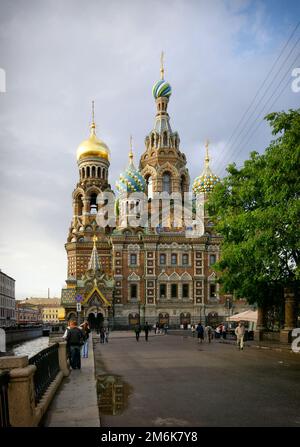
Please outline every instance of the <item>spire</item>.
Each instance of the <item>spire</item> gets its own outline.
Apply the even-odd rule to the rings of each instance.
[[[99,271],[100,269],[100,263],[96,245],[96,243],[98,239],[96,235],[94,235],[93,238],[93,247],[90,260],[88,266],[88,270]]]
[[[164,53],[162,50],[161,54],[161,58],[160,59],[161,65],[160,70],[161,80],[164,80]]]
[[[132,142],[133,140],[132,135],[130,135],[130,148],[129,157],[130,165],[134,164],[133,163],[133,157],[134,157],[132,148],[133,146]]]
[[[95,127],[96,129],[95,120],[95,116],[94,103],[94,99],[92,102],[92,121],[90,126],[91,132],[91,136],[94,135],[95,135]]]
[[[206,154],[205,157],[205,167],[209,167],[209,162],[210,160],[208,148],[209,147],[209,143],[210,143],[208,139],[207,139],[205,143]]]

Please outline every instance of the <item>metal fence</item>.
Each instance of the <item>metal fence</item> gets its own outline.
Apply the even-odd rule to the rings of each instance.
[[[51,383],[55,378],[59,371],[59,361],[58,352],[59,344],[57,343],[41,351],[29,359],[29,364],[36,365],[37,369],[34,375],[35,399],[36,404],[40,401],[43,395]]]
[[[1,428],[8,427],[10,426],[9,417],[8,396],[9,371],[3,371],[1,372],[0,373],[0,426]]]

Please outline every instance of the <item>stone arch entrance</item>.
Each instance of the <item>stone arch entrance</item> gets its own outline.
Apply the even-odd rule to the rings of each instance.
[[[180,316],[180,325],[182,325],[184,329],[186,329],[189,327],[187,326],[191,324],[191,314],[189,313],[181,313]]]
[[[104,309],[94,306],[92,307],[91,307],[85,311],[85,317],[88,321],[91,329],[96,331],[98,332],[103,325],[104,323],[105,313]]]

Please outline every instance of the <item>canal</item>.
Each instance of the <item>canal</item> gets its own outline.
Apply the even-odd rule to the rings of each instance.
[[[28,355],[28,357],[31,357],[47,347],[49,342],[49,337],[45,336],[41,337],[39,337],[34,339],[18,343],[7,347],[7,355],[14,355],[18,356],[23,355]]]

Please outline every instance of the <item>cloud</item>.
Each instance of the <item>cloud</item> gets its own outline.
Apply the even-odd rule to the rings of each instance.
[[[252,148],[262,151],[271,136],[265,124],[247,145],[236,148],[225,147],[227,141],[294,25],[288,8],[282,9],[282,21],[292,24],[278,32],[272,22],[272,8],[259,2],[237,1],[121,1],[90,1],[86,5],[79,1],[27,1],[24,9],[24,2],[3,0],[0,7],[0,64],[7,72],[7,93],[0,95],[0,128],[1,222],[0,247],[1,269],[16,278],[18,296],[40,293],[49,287],[57,295],[66,276],[66,257],[64,246],[72,213],[71,193],[77,182],[76,148],[88,135],[92,100],[96,101],[97,134],[109,145],[111,152],[110,182],[113,187],[117,178],[128,162],[129,135],[134,134],[135,163],[144,150],[144,139],[154,123],[155,106],[151,93],[152,86],[159,75],[159,56],[162,48],[166,55],[166,79],[172,84],[173,92],[169,106],[172,127],[180,133],[181,147],[187,156],[190,173],[192,179],[201,173],[204,154],[204,140],[209,137],[211,144],[212,168],[223,176],[227,162],[244,160]],[[298,98],[290,91],[284,93],[276,107],[285,108],[296,106]]]

